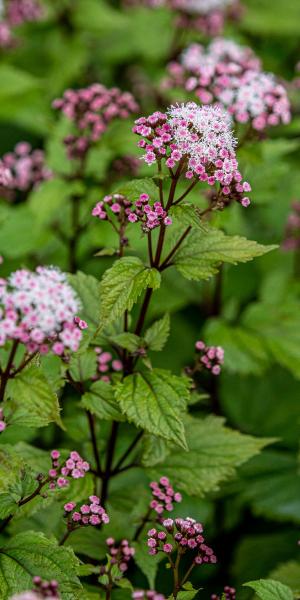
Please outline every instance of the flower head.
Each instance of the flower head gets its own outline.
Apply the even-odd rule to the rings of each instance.
[[[80,308],[80,302],[74,291],[67,281],[65,275],[59,269],[48,267],[37,267],[36,271],[32,272],[25,269],[21,269],[11,274],[8,279],[2,279],[0,286],[0,347],[10,340],[17,340],[25,345],[28,352],[32,353],[38,351],[44,354],[52,350],[53,354],[61,355],[70,351],[74,352],[78,349],[82,336],[82,331],[78,324],[74,322],[74,318]]]
[[[158,515],[162,514],[164,510],[169,512],[173,510],[174,506],[174,503],[178,503],[181,502],[182,498],[181,494],[179,492],[175,492],[167,477],[161,477],[158,483],[154,481],[150,483],[150,487],[152,492],[153,499],[150,503],[150,507],[156,511]]]
[[[220,346],[206,346],[204,342],[199,339],[195,344],[195,348],[198,355],[196,366],[196,369],[203,368],[209,371],[214,375],[219,375],[221,372],[221,367],[224,362],[224,349]]]

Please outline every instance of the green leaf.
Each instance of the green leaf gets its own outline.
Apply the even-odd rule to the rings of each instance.
[[[252,588],[256,593],[261,600],[293,600],[293,594],[290,588],[283,584],[277,581],[273,580],[268,580],[260,579],[260,580],[248,582],[244,584],[244,586]]]
[[[47,538],[44,534],[31,531],[25,533],[21,533],[17,535],[0,548],[0,594],[2,598],[8,598],[13,594],[32,588],[32,577],[37,574],[46,580],[54,579],[58,581],[60,592],[63,600],[80,600],[82,597],[82,588],[79,580],[76,575],[79,562],[70,548],[57,545],[56,540]]]
[[[122,421],[126,420],[120,411],[119,406],[115,399],[112,385],[101,381],[97,381],[91,385],[89,392],[85,393],[82,398],[81,403],[82,406],[100,419],[109,420]]]
[[[154,556],[149,556],[148,548],[144,541],[139,542],[134,542],[133,546],[135,549],[134,561],[142,572],[146,577],[148,581],[150,589],[155,589],[155,581],[158,569],[159,564],[164,557],[162,553],[160,553]]]
[[[9,381],[7,388],[7,399],[5,402],[5,411],[9,424],[19,424],[26,427],[42,427],[54,422],[61,426],[60,411],[58,400],[56,395],[52,390],[48,382],[41,369],[35,365],[31,365],[23,370],[15,377]]]
[[[192,585],[188,581],[184,586],[184,588],[188,588],[180,591],[177,596],[178,600],[193,600],[193,599],[200,590],[202,588],[198,589],[194,589]],[[170,599],[172,597],[171,595]]]
[[[293,592],[296,597],[299,597],[300,593],[300,566],[299,562],[295,561],[290,561],[285,563],[280,564],[270,573],[269,577],[274,580],[279,581],[283,584],[287,585]]]
[[[133,202],[137,200],[142,193],[145,193],[149,195],[151,199],[157,199],[158,193],[158,189],[154,182],[152,178],[145,178],[141,179],[135,179],[127,183],[122,185],[121,187],[116,190],[116,192],[121,194],[125,196]]]
[[[162,350],[169,336],[170,330],[170,319],[169,314],[165,314],[163,318],[153,323],[153,325],[146,330],[144,337],[148,347],[151,350],[158,351]]]
[[[236,468],[254,456],[272,440],[245,435],[224,426],[224,419],[219,417],[211,416],[202,419],[186,416],[185,423],[186,436],[189,452],[184,453],[175,449],[164,461],[155,467],[149,469],[151,476],[156,477],[161,473],[169,477],[172,482],[188,494],[202,497],[209,492],[218,490],[221,482],[235,475]]]
[[[78,382],[82,382],[90,379],[96,374],[97,370],[97,357],[95,351],[91,348],[87,348],[89,349],[80,350],[72,355],[69,365],[69,371],[74,381]]]
[[[221,262],[236,264],[240,262],[246,262],[264,254],[276,248],[278,246],[264,246],[255,242],[242,237],[225,235],[220,229],[210,228],[202,232],[196,231],[192,231],[187,237],[183,244],[176,253],[173,262],[180,273],[188,279],[208,279],[217,273]]]
[[[28,199],[28,203],[39,225],[43,225],[57,220],[57,216],[62,206],[66,203],[72,192],[72,186],[70,187],[70,182],[65,181],[62,179],[54,178],[43,182],[38,187],[33,189]]]
[[[18,480],[19,477],[24,466],[24,463],[20,455],[15,452],[13,447],[6,444],[0,445],[0,493],[8,490],[11,484]]]
[[[169,444],[162,438],[149,434],[144,434],[142,442],[142,464],[147,467],[149,466],[153,466],[164,461],[170,452],[171,449]]]
[[[197,207],[192,204],[188,203],[181,203],[172,207],[170,211],[171,216],[175,218],[175,223],[178,222],[182,228],[182,225],[186,227],[191,226],[199,229],[204,232],[207,228],[203,221],[201,220],[200,211]]]
[[[97,326],[99,322],[99,291],[100,283],[96,278],[90,275],[87,275],[79,271],[75,274],[67,275],[70,283],[77,293],[82,303],[82,310],[79,311],[80,316],[88,322],[89,326]]]
[[[145,267],[140,259],[136,257],[125,257],[115,262],[113,266],[105,272],[100,285],[100,296],[101,300],[100,307],[100,326],[98,331],[101,331],[105,326],[119,318],[126,310],[130,310],[144,289],[148,287],[155,289],[160,285],[160,273],[155,269],[150,269]]]
[[[149,432],[174,442],[181,446],[182,448],[187,449],[182,416],[186,409],[186,405],[189,395],[189,380],[185,377],[179,377],[171,374],[170,372],[159,369],[155,369],[145,373],[137,373],[127,376],[122,383],[116,384],[116,398],[120,405],[122,411],[127,417],[129,421]]]
[[[126,332],[111,336],[110,335],[109,341],[129,351],[130,352],[134,352],[140,348],[142,344],[142,341],[140,337],[132,333]]]

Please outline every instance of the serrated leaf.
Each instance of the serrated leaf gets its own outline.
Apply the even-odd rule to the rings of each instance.
[[[24,463],[20,455],[15,452],[13,447],[7,444],[0,445],[0,493],[8,490],[11,484],[18,480],[24,466]]]
[[[163,318],[153,323],[153,325],[146,330],[144,337],[148,347],[151,350],[158,351],[162,350],[168,338],[170,331],[170,319],[169,314],[166,313]]]
[[[48,381],[39,367],[32,365],[23,370],[15,377],[9,381],[7,388],[7,399],[5,402],[5,411],[9,424],[18,424],[28,427],[42,427],[47,425],[51,422],[55,422],[61,426],[60,411],[57,395],[52,390]]]
[[[144,434],[142,442],[142,464],[147,467],[156,465],[162,462],[167,457],[171,450],[170,445],[166,440],[150,434]]]
[[[130,310],[142,292],[148,287],[157,288],[160,283],[160,273],[155,269],[150,269],[145,267],[140,259],[136,257],[125,257],[115,262],[113,266],[105,272],[100,285],[100,324],[98,332],[102,330],[105,326],[119,318],[126,310]]]
[[[108,256],[112,256],[117,255],[118,251],[118,249],[116,248],[103,248],[94,254],[95,257]]]
[[[79,562],[72,550],[68,547],[58,546],[56,540],[47,538],[44,534],[31,531],[32,532],[21,533],[17,535],[0,548],[0,594],[2,598],[7,599],[13,594],[32,588],[32,577],[37,574],[46,580],[55,579],[58,583],[62,600],[80,600],[82,597],[82,588],[79,580],[76,575]]]
[[[97,381],[91,385],[89,392],[85,393],[82,398],[81,403],[82,407],[89,411],[100,419],[108,420],[123,421],[125,420],[124,416],[121,414],[119,406],[115,399],[112,385],[101,381]]]
[[[68,274],[68,280],[77,293],[82,303],[82,308],[79,312],[80,316],[88,322],[89,326],[97,326],[99,322],[99,291],[100,283],[96,278],[78,271],[76,274]]]
[[[122,348],[123,348],[131,352],[132,352],[136,351],[140,346],[141,348],[141,342],[142,342],[141,338],[133,333],[127,332],[123,332],[125,333],[121,333],[114,336],[110,336],[109,341],[118,345]]]
[[[81,351],[80,350],[72,355],[69,364],[68,372],[69,371],[73,380],[77,382],[82,382],[90,379],[96,374],[97,370],[97,357],[95,352],[92,348],[88,348]]]
[[[133,202],[137,200],[142,193],[148,194],[152,199],[156,199],[158,195],[158,191],[157,187],[154,182],[152,178],[144,178],[142,179],[135,179],[128,182],[124,184],[116,190],[118,194],[119,193],[125,196]]]
[[[175,442],[183,448],[187,450],[182,415],[186,409],[186,405],[189,395],[189,380],[185,377],[179,377],[171,374],[170,372],[159,369],[155,369],[145,373],[137,373],[128,376],[120,383],[116,384],[116,398],[120,406],[122,411],[127,417],[129,421],[149,432]]]
[[[295,561],[290,561],[285,563],[280,564],[270,573],[269,577],[274,580],[279,581],[283,584],[288,586],[293,592],[296,597],[299,597],[300,593],[300,566],[299,562]]]
[[[171,216],[175,218],[175,223],[177,220],[181,227],[184,226],[186,227],[191,226],[199,229],[204,232],[207,228],[205,223],[201,220],[200,211],[197,207],[189,203],[180,203],[180,204],[173,206],[170,211]]]
[[[261,600],[293,600],[293,594],[291,590],[285,585],[277,581],[273,580],[268,580],[260,579],[260,580],[248,582],[244,584],[245,587],[249,587],[253,589]]]
[[[186,437],[189,451],[184,453],[174,449],[170,455],[158,466],[149,469],[151,476],[156,477],[163,472],[175,484],[188,494],[202,497],[209,492],[218,490],[220,483],[234,475],[237,467],[241,465],[255,455],[272,440],[244,435],[225,426],[223,418],[212,416],[201,419],[186,416],[185,422]]]
[[[204,280],[208,279],[217,273],[221,263],[225,263],[236,264],[240,262],[246,262],[264,254],[276,248],[278,246],[264,246],[255,242],[239,236],[228,236],[218,229],[211,227],[202,232],[196,231],[191,231],[183,244],[176,253],[172,262],[180,273],[188,279]]]

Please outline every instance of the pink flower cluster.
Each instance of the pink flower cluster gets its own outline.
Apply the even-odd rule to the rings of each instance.
[[[261,71],[261,64],[250,48],[241,46],[230,40],[222,39],[216,39],[205,49],[202,45],[194,44],[187,48],[182,54],[179,62],[174,62],[169,65],[169,72],[170,76],[164,84],[168,87],[174,85],[183,87],[189,92],[193,92],[202,103],[207,104],[217,102],[227,109],[237,122],[244,123],[250,122],[254,130],[262,130],[267,127],[289,122],[291,117],[290,110],[290,104],[285,87],[278,81],[273,74]]]
[[[14,38],[12,28],[21,25],[26,22],[31,22],[40,20],[43,15],[43,10],[37,0],[1,0],[0,9],[0,47],[4,48],[8,48],[14,45]]]
[[[123,92],[117,88],[108,89],[99,83],[96,83],[86,88],[75,90],[69,89],[65,91],[63,98],[54,100],[53,107],[65,114],[67,118],[73,122],[78,132],[74,135],[67,136],[64,140],[69,158],[72,159],[76,158],[83,159],[92,143],[98,141],[106,130],[109,123],[114,119],[118,118],[123,119],[128,117],[131,113],[137,112],[138,107],[132,95],[128,92]]]
[[[97,369],[98,373],[92,379],[96,380],[100,377],[101,380],[108,383],[110,382],[110,375],[109,375],[112,371],[117,372],[123,370],[123,364],[121,360],[117,359],[113,359],[112,354],[106,351],[103,351],[101,347],[95,347],[95,352],[97,356]]]
[[[194,29],[200,31],[205,34],[211,36],[215,36],[220,34],[224,27],[224,23],[227,16],[235,19],[239,17],[240,10],[240,6],[236,0],[143,0],[144,4],[152,8],[156,8],[160,6],[167,6],[177,13],[176,26],[185,29]],[[137,0],[123,0],[125,5],[130,6],[140,4]]]
[[[225,586],[222,595],[220,596],[216,594],[211,595],[211,600],[236,600],[236,592],[235,588],[227,586]]]
[[[282,248],[287,251],[300,249],[300,201],[294,201],[292,204],[292,210],[288,216],[288,217],[285,229],[285,234],[284,239],[282,244]]]
[[[59,600],[60,598],[58,587],[58,583],[56,580],[48,581],[44,581],[40,576],[35,576],[33,579],[33,583],[36,589],[23,592],[19,594],[13,596],[10,600],[41,600],[48,597],[48,600]]]
[[[235,151],[236,141],[233,136],[230,117],[227,112],[217,106],[199,106],[192,102],[171,107],[166,114],[157,111],[148,117],[142,117],[136,121],[133,131],[143,138],[137,145],[145,150],[143,158],[148,165],[164,159],[167,167],[171,169],[177,168],[177,173],[185,173],[185,177],[189,179],[197,178],[211,186],[220,184],[219,197],[225,199],[232,198],[246,207],[251,202],[244,192],[252,191],[249,183],[244,181],[238,169],[238,163]]]
[[[135,600],[165,600],[165,596],[153,590],[134,590],[132,594],[132,599]]]
[[[82,336],[82,323],[73,322],[80,307],[80,302],[71,286],[67,282],[65,274],[55,268],[47,267],[38,267],[35,272],[31,272],[26,269],[21,269],[11,274],[8,279],[0,279],[0,346],[4,346],[8,340],[16,340],[24,344],[28,353],[38,352],[45,354],[51,350],[54,354],[62,355],[67,351],[77,352]]]
[[[127,216],[130,212],[130,208],[133,203],[121,194],[116,193],[114,194],[106,195],[102,201],[98,202],[95,206],[92,211],[92,215],[102,220],[107,220],[114,214],[120,222],[121,222],[127,219]]]
[[[234,16],[238,14],[238,3],[234,0],[169,0],[170,6],[180,14],[177,21],[177,26],[186,29],[186,28],[195,29],[209,36],[215,36],[220,34],[223,29],[226,16]]]
[[[0,188],[3,187],[5,187],[9,185],[12,179],[12,175],[10,171],[5,165],[1,159],[0,161]]]
[[[219,346],[206,346],[203,341],[200,340],[195,343],[195,347],[196,351],[200,354],[199,361],[202,366],[209,371],[214,375],[219,375],[221,371],[221,366],[224,362],[224,349]]]
[[[38,149],[33,149],[29,143],[25,142],[20,142],[15,147],[13,152],[7,153],[2,157],[2,162],[7,171],[10,175],[3,183],[0,177],[0,185],[6,189],[0,191],[0,192],[10,199],[15,197],[17,192],[28,192],[39,185],[43,181],[50,179],[53,173],[45,165],[45,156],[43,151]]]
[[[68,517],[68,522],[74,525],[81,526],[86,526],[90,525],[95,526],[109,523],[109,518],[107,514],[100,504],[100,500],[98,496],[93,495],[89,497],[89,503],[81,505],[78,510],[74,510],[77,505],[73,502],[69,502],[64,505],[64,509]]]
[[[4,431],[6,428],[6,423],[5,423],[3,410],[0,407],[0,433]]]
[[[170,555],[174,550],[187,551],[192,551],[194,555],[193,559],[194,563],[199,565],[203,563],[216,563],[216,557],[212,549],[204,543],[203,530],[203,526],[194,519],[188,517],[185,519],[180,518],[174,519],[166,519],[161,523],[164,528],[164,532],[153,528],[148,531],[148,546],[150,555],[155,555],[159,552],[163,552]]]
[[[119,194],[113,194],[104,197],[102,201],[98,202],[92,211],[92,215],[99,218],[101,220],[110,220],[110,211],[116,215],[119,222],[124,222],[124,219],[132,223],[140,221],[143,232],[147,232],[159,226],[163,223],[166,225],[172,225],[172,219],[168,216],[161,203],[157,201],[152,206],[149,202],[150,198],[148,194],[142,193],[134,203],[134,204],[125,197]]]
[[[78,452],[74,451],[71,452],[69,458],[61,464],[59,463],[60,456],[60,452],[54,449],[51,453],[52,466],[48,473],[48,475],[51,480],[49,485],[50,489],[61,488],[67,487],[69,484],[67,477],[75,479],[83,478],[89,470],[90,466],[88,462],[82,459]]]
[[[116,545],[114,538],[110,537],[106,539],[106,543],[108,546],[110,556],[112,557],[110,562],[117,565],[120,571],[124,573],[128,568],[128,564],[135,553],[135,548],[130,546],[128,541],[125,539],[120,542],[120,544]]]
[[[172,511],[174,507],[172,502],[179,503],[182,501],[182,497],[179,492],[175,492],[169,481],[168,477],[161,477],[158,483],[154,481],[150,483],[150,487],[152,491],[153,500],[150,503],[150,508],[154,509],[158,514],[158,516],[162,514],[164,510],[168,511]]]

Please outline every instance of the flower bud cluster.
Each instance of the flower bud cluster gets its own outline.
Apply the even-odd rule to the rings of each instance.
[[[83,478],[89,470],[90,466],[88,462],[83,460],[77,451],[71,451],[70,456],[61,465],[59,461],[61,455],[58,450],[53,450],[51,453],[52,466],[48,473],[50,480],[49,489],[64,488],[69,485],[69,481],[67,477],[75,479]]]
[[[167,114],[156,112],[148,117],[142,117],[136,121],[133,131],[143,138],[137,145],[145,150],[143,159],[149,165],[164,159],[167,167],[171,169],[176,168],[179,173],[185,173],[185,177],[189,179],[197,178],[211,186],[220,184],[220,199],[227,199],[231,197],[244,206],[249,206],[250,200],[244,193],[252,190],[249,183],[244,181],[238,169],[238,163],[235,151],[236,141],[233,136],[230,115],[218,106],[199,106],[193,102],[169,107]]]
[[[236,600],[236,592],[235,588],[227,586],[225,586],[224,589],[222,596],[217,595],[215,594],[211,595],[211,600]]]
[[[221,371],[221,367],[224,362],[224,349],[219,346],[206,346],[203,341],[200,340],[195,343],[195,348],[197,353],[199,353],[199,359],[200,365],[209,371],[214,375],[219,375]]]
[[[15,195],[19,192],[27,193],[37,186],[43,181],[50,179],[53,173],[45,165],[45,156],[43,151],[38,149],[33,149],[29,143],[25,142],[20,142],[15,147],[13,152],[7,153],[2,157],[2,162],[4,166],[10,174],[6,182],[2,182],[0,177],[1,187],[7,188],[0,191],[10,199],[14,199]]]
[[[100,380],[109,383],[110,381],[110,374],[113,372],[120,372],[123,368],[123,364],[121,360],[117,359],[113,359],[112,355],[109,351],[105,351],[100,347],[96,347],[94,348],[97,358],[97,373],[91,378],[94,380],[98,380],[100,377]]]
[[[2,160],[0,160],[0,188],[8,186],[11,183],[12,179],[12,175],[9,169],[7,168]]]
[[[149,200],[149,194],[144,193],[139,196],[139,199],[135,201],[135,209],[127,214],[128,221],[133,222],[141,221],[142,229],[145,233],[155,228],[160,226],[162,223],[167,226],[172,224],[172,219],[168,216],[161,203],[162,202],[157,201],[152,205],[150,205]]]
[[[0,347],[10,340],[16,340],[26,346],[27,352],[32,353],[38,351],[43,354],[47,354],[50,350],[57,355],[62,355],[68,351],[77,352],[82,336],[82,330],[86,325],[84,321],[77,319],[76,314],[80,307],[80,302],[71,286],[67,283],[66,276],[59,269],[48,267],[37,267],[36,272],[31,272],[26,269],[21,269],[11,274],[8,279],[0,279]]]
[[[128,92],[123,92],[117,88],[108,89],[99,83],[95,83],[88,87],[76,90],[69,89],[65,91],[63,98],[54,100],[53,104],[53,108],[60,110],[67,118],[73,122],[78,132],[65,138],[64,142],[66,146],[68,155],[70,159],[78,158],[82,160],[92,143],[98,141],[106,130],[109,123],[114,119],[118,118],[123,119],[128,117],[131,113],[138,111],[138,107],[132,95]]]
[[[36,576],[33,578],[33,582],[35,589],[22,592],[11,597],[10,600],[41,600],[48,597],[48,600],[59,600],[61,596],[60,596],[58,587],[58,583],[56,580],[48,581],[44,581],[40,576]]]
[[[150,483],[150,487],[152,491],[153,498],[150,503],[150,508],[151,508],[160,515],[162,514],[164,510],[171,512],[174,508],[173,502],[178,503],[182,502],[182,497],[179,492],[175,492],[169,481],[168,477],[161,477],[159,482],[154,481]]]
[[[300,201],[294,201],[292,204],[292,210],[288,216],[286,225],[285,230],[285,236],[282,244],[282,248],[287,251],[292,250],[296,250],[300,248]]]
[[[21,25],[26,22],[31,22],[40,20],[44,14],[41,6],[37,0],[2,0],[0,7],[0,48],[8,48],[14,45],[14,38],[12,28]]]
[[[250,48],[241,46],[230,40],[222,39],[216,39],[205,49],[202,45],[194,44],[187,48],[182,54],[179,62],[174,62],[169,65],[170,76],[165,83],[167,87],[174,85],[183,87],[189,92],[193,92],[202,103],[207,104],[216,102],[226,108],[236,121],[242,123],[251,123],[253,129],[260,131],[267,127],[289,122],[291,117],[290,110],[290,104],[285,87],[277,80],[273,74],[261,71],[261,64]]]
[[[128,568],[128,564],[135,553],[135,548],[130,546],[128,541],[125,539],[120,542],[120,544],[116,544],[114,538],[110,537],[106,539],[106,544],[107,544],[110,556],[112,557],[110,563],[112,564],[116,564],[121,572],[124,573]]]
[[[100,498],[94,495],[89,497],[89,503],[83,504],[75,510],[78,505],[74,502],[69,502],[64,505],[65,512],[68,517],[68,522],[71,526],[86,526],[90,525],[95,526],[109,523],[109,518],[103,507],[100,504]]]
[[[165,600],[165,596],[153,590],[134,590],[132,594],[132,599],[135,600]]]
[[[193,552],[193,559],[194,563],[199,565],[203,563],[216,563],[216,557],[212,549],[205,544],[205,540],[203,534],[203,526],[194,519],[187,517],[186,519],[178,518],[174,520],[170,518],[164,520],[162,523],[163,530],[158,530],[154,527],[148,531],[148,546],[150,555],[156,555],[159,551],[170,555],[173,551],[178,550],[182,553],[188,551]]]
[[[92,216],[98,217],[101,220],[107,220],[114,214],[120,222],[121,222],[127,219],[127,215],[130,213],[130,209],[133,203],[125,197],[125,196],[121,194],[116,193],[114,194],[106,195],[102,201],[98,202],[95,206],[92,211]]]
[[[0,407],[0,433],[4,431],[6,428],[6,423],[5,423],[3,410]]]

